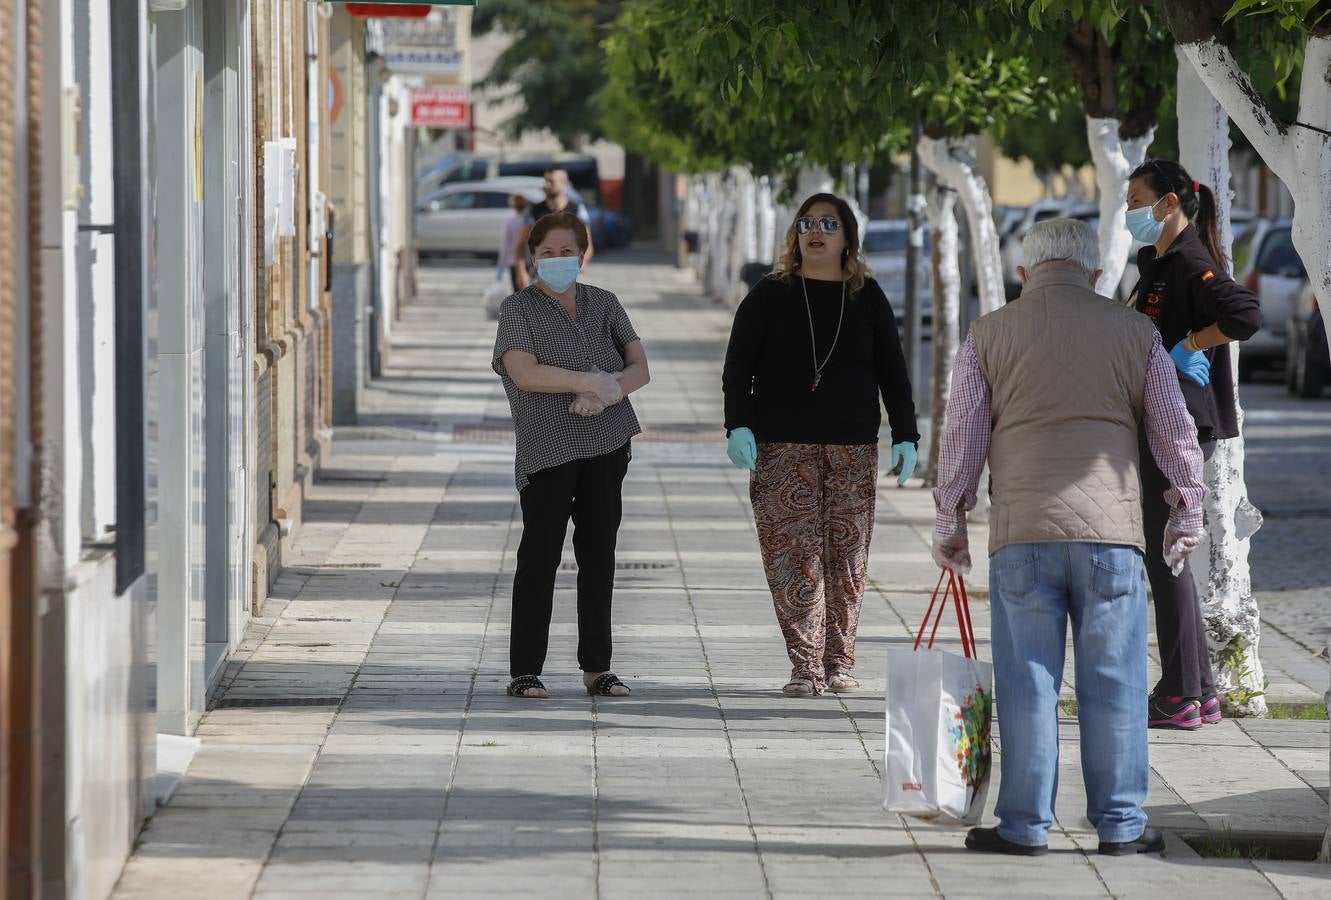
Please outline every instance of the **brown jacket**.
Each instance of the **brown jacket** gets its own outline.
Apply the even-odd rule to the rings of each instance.
[[[1035,272],[1017,300],[973,325],[978,361],[992,393],[990,554],[1011,543],[1090,542],[1130,545],[1144,550],[1139,477],[1139,424],[1143,416],[1145,378],[1155,329],[1147,317],[1096,294],[1077,269],[1054,267]]]

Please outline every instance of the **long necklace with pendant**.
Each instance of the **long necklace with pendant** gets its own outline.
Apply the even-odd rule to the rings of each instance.
[[[832,344],[821,364],[818,363],[815,333],[807,291],[806,280],[801,275],[801,282],[809,324],[814,366],[814,374],[810,389],[810,393],[816,392],[821,380],[821,373],[828,363],[839,339],[844,316],[845,300],[845,281],[842,280],[841,304],[837,327]]]

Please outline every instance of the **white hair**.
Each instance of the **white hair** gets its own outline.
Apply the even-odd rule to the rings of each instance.
[[[1098,237],[1095,231],[1085,221],[1064,217],[1059,217],[1036,223],[1029,228],[1022,243],[1023,265],[1028,272],[1032,272],[1043,263],[1055,261],[1065,261],[1079,265],[1088,277],[1100,268]]]

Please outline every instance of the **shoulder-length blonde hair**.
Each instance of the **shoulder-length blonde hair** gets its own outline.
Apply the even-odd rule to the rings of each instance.
[[[861,251],[861,240],[858,221],[848,203],[832,193],[817,193],[807,198],[800,206],[787,230],[783,250],[773,269],[774,274],[783,278],[788,278],[801,274],[802,260],[794,221],[805,215],[812,206],[820,202],[832,205],[836,210],[845,239],[845,247],[842,263],[842,276],[848,280],[851,293],[857,292],[863,288],[867,272]]]

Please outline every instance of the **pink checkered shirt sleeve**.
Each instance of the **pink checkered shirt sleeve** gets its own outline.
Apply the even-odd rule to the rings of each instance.
[[[979,365],[974,337],[969,334],[955,359],[950,393],[946,407],[945,426],[939,449],[938,483],[934,491],[936,508],[935,537],[948,538],[965,530],[965,513],[976,506],[978,484],[989,449],[991,436],[991,390]]]
[[[1195,422],[1187,410],[1173,362],[1164,348],[1157,330],[1150,353],[1144,391],[1144,424],[1151,453],[1171,486],[1165,493],[1165,500],[1170,509],[1171,524],[1180,531],[1199,532],[1203,523],[1203,503],[1207,490],[1203,481],[1203,457],[1198,442]]]

